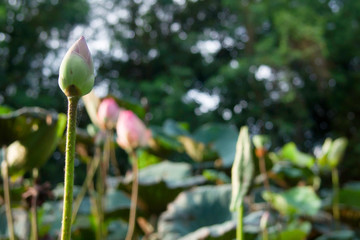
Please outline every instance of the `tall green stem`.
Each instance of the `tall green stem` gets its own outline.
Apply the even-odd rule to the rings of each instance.
[[[135,228],[136,212],[137,205],[138,191],[138,165],[137,161],[138,161],[136,154],[133,150],[130,154],[133,160],[133,182],[132,187],[131,204],[129,220],[129,224],[128,231],[126,236],[126,240],[132,240],[133,233]]]
[[[333,215],[335,220],[339,221],[340,219],[339,201],[339,177],[337,168],[333,168],[332,171],[333,192],[334,193],[333,206]]]
[[[236,238],[237,240],[241,240],[245,239],[243,237],[243,207],[242,203],[238,209],[237,208],[238,216],[238,223],[236,231]]]
[[[11,209],[10,192],[10,188],[8,170],[8,165],[7,160],[6,149],[7,148],[3,147],[3,155],[2,172],[3,178],[4,192],[4,196],[6,215],[7,223],[9,235],[10,240],[15,240],[15,235],[14,230],[13,219]]]
[[[38,169],[36,168],[34,168],[32,172],[33,182],[34,193],[33,194],[31,197],[31,239],[34,240],[38,240],[38,232],[37,213],[37,201],[38,193],[36,189],[36,187],[38,176]]]
[[[67,127],[66,148],[65,165],[64,202],[62,221],[61,240],[70,240],[71,234],[72,207],[73,197],[74,172],[75,147],[76,141],[76,125],[77,105],[80,97],[71,96],[73,97],[68,97],[68,104]]]

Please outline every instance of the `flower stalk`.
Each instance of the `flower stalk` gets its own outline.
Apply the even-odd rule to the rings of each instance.
[[[332,175],[333,191],[334,195],[333,200],[333,216],[336,221],[339,221],[340,219],[339,201],[339,177],[337,168],[336,167],[332,169]]]
[[[238,224],[236,230],[236,239],[238,240],[242,240],[244,239],[243,232],[243,204],[242,204],[237,208],[238,218]]]
[[[64,205],[63,210],[62,221],[61,240],[70,240],[71,234],[72,212],[73,193],[74,177],[74,163],[75,155],[76,133],[76,125],[77,105],[80,98],[76,96],[68,97],[68,118],[67,125],[66,148],[65,166],[64,201]]]
[[[68,103],[67,128],[66,141],[65,164],[64,191],[64,202],[62,219],[61,238],[63,240],[70,240],[71,236],[72,212],[73,195],[74,175],[75,143],[76,145],[76,123],[77,107],[80,97],[90,92],[94,84],[94,70],[91,55],[84,37],[79,38],[67,52],[61,64],[59,71],[59,77],[58,82],[61,89],[67,97]]]
[[[130,213],[129,220],[129,226],[128,231],[126,236],[126,240],[132,240],[133,233],[135,228],[136,212],[137,205],[138,191],[138,160],[135,152],[131,150],[130,155],[133,161],[133,182],[132,186],[131,203]]]

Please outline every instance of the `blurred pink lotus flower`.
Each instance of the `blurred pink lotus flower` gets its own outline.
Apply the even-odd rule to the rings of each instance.
[[[125,150],[129,152],[132,151],[138,147],[144,147],[148,145],[151,139],[151,132],[144,124],[132,111],[126,110],[127,111],[122,111],[119,115],[116,127],[117,137],[117,144]]]
[[[100,128],[105,129],[111,129],[115,128],[118,117],[121,110],[116,102],[113,98],[106,98],[101,101],[101,102],[98,108],[97,114],[97,118]]]

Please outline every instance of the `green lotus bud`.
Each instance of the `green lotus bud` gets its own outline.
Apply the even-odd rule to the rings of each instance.
[[[61,64],[59,72],[59,78],[58,82],[60,87],[67,97],[76,96],[80,97],[87,94],[92,90],[94,83],[94,71],[93,64],[90,52],[87,45],[84,37],[82,37],[78,40],[77,40],[67,52]]]
[[[270,147],[271,141],[270,143],[270,138],[266,135],[254,135],[252,139],[253,141],[253,145],[254,143],[255,148],[260,149],[265,148],[266,150]]]

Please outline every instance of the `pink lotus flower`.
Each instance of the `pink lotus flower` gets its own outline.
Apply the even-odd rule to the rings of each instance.
[[[97,114],[97,118],[99,125],[102,129],[111,129],[115,127],[120,111],[121,111],[115,100],[112,98],[106,98],[101,101],[101,102],[98,108]]]
[[[148,145],[150,141],[151,137],[151,131],[147,129],[143,122],[131,111],[127,110],[120,112],[116,127],[117,137],[117,144],[124,149],[129,152],[139,147],[144,147]]]

